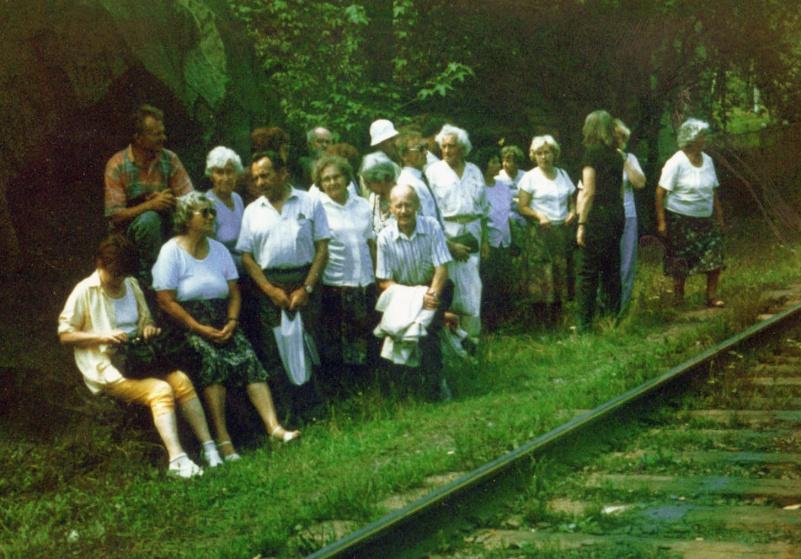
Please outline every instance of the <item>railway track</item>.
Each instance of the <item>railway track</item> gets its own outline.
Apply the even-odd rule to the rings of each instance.
[[[726,559],[801,558],[801,319],[801,304],[775,315],[636,388],[588,412],[578,412],[573,420],[501,457],[440,486],[428,494],[309,556],[315,559],[326,557],[424,557],[441,558],[605,557]]]

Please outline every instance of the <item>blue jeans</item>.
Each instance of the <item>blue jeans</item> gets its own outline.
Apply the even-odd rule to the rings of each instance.
[[[620,241],[620,254],[621,296],[621,310],[625,312],[631,299],[636,271],[636,266],[638,243],[638,227],[637,216],[626,218],[624,228],[623,234]]]
[[[164,215],[154,211],[146,211],[139,215],[131,222],[126,231],[128,237],[136,247],[139,265],[136,275],[141,287],[146,293],[152,290],[152,268],[158,256],[161,246],[170,237],[171,214]]]

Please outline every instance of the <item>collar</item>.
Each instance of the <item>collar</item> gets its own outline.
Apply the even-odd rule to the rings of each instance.
[[[415,177],[421,179],[423,174],[423,171],[414,167],[409,166],[405,166],[402,170],[413,175]]]
[[[153,159],[142,162],[135,158],[132,144],[128,144],[130,145],[126,149],[126,156],[132,163],[138,167],[142,168],[146,168],[152,166],[154,162],[159,160],[160,156],[164,151],[163,148],[160,153],[155,154]]]
[[[329,196],[325,193],[321,191],[319,196],[320,202],[324,205],[329,205],[338,208],[345,208],[352,205],[354,202],[354,196],[350,193],[348,193],[348,196],[344,204],[341,204],[335,201]]]
[[[389,224],[386,226],[390,228],[390,233],[392,234],[393,240],[397,240],[401,238],[410,239],[408,240],[414,239],[416,235],[426,235],[426,231],[421,227],[420,222],[420,217],[418,216],[416,220],[415,228],[410,236],[406,236],[405,233],[401,232],[398,225],[397,221],[393,218]]]
[[[265,194],[263,194],[257,199],[263,207],[268,207],[275,209],[267,198]],[[290,190],[289,194],[284,202],[286,202],[293,198],[299,198],[298,194],[299,190],[294,187],[290,185]]]
[[[95,270],[87,279],[87,286],[94,288],[101,288],[101,282],[99,276],[99,272],[96,268]]]

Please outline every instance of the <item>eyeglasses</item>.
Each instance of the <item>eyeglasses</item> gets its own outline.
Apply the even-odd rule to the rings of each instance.
[[[408,151],[413,151],[424,152],[428,151],[428,148],[426,144],[420,144],[420,145],[408,147]]]
[[[193,213],[201,215],[204,218],[208,219],[209,217],[216,218],[217,214],[217,210],[212,207],[208,207],[193,211]]]

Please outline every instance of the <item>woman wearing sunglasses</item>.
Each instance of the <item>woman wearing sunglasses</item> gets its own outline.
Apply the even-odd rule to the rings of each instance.
[[[153,285],[160,307],[175,323],[183,335],[180,360],[202,390],[217,438],[217,443],[223,458],[230,461],[239,458],[231,441],[225,418],[226,386],[244,386],[269,435],[287,443],[299,435],[298,431],[287,431],[279,424],[266,380],[268,376],[243,333],[238,327],[241,307],[241,297],[237,282],[238,274],[232,257],[224,245],[213,239],[217,212],[210,200],[202,193],[192,192],[178,200],[174,218],[176,236],[164,245],[153,268]]]

